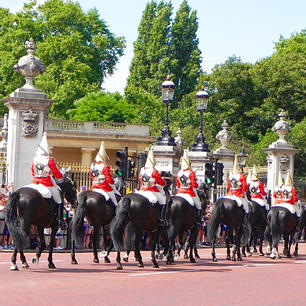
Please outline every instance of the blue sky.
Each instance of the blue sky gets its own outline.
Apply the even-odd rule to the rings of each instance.
[[[235,55],[240,57],[245,62],[254,63],[262,58],[269,56],[273,53],[274,42],[278,41],[280,34],[287,38],[293,33],[297,32],[306,27],[306,0],[300,0],[227,0],[187,0],[192,9],[197,11],[199,27],[198,33],[199,45],[203,59],[203,70],[209,72],[214,65],[222,63],[230,56]],[[106,21],[111,32],[118,36],[124,36],[127,44],[125,54],[117,65],[115,73],[104,82],[103,88],[111,92],[118,91],[123,93],[130,63],[133,56],[133,43],[137,38],[137,30],[143,11],[148,0],[79,0],[81,7],[86,11],[91,8],[97,8],[102,19]],[[21,10],[24,0],[0,0],[0,7],[8,8],[13,11]],[[174,16],[182,0],[173,0]]]

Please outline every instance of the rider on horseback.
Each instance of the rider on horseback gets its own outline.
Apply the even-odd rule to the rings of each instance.
[[[265,208],[266,212],[269,211],[269,206],[265,198],[266,197],[266,193],[264,189],[263,183],[259,180],[258,181],[258,177],[255,164],[254,166],[253,164],[252,176],[251,181],[249,185],[249,190],[251,193],[251,200],[252,200],[257,203],[261,206]]]
[[[155,168],[156,162],[155,163],[154,153],[152,149],[150,149],[147,158],[145,166],[141,168],[139,175],[140,186],[141,184],[140,190],[135,192],[147,197],[152,204],[158,203],[161,207],[160,212],[160,220],[161,226],[165,224],[166,199],[165,191],[161,187],[165,186],[165,182],[159,173]]]
[[[279,198],[280,196],[281,200],[280,199],[276,202],[275,202],[277,205],[287,207],[291,212],[296,214],[297,220],[297,224],[298,226],[301,214],[301,209],[299,205],[299,201],[296,193],[296,189],[297,188],[293,187],[293,183],[289,170],[288,170],[285,182],[282,186],[281,186],[279,194],[280,192]],[[277,197],[277,193],[275,192],[274,191],[274,195],[275,199]],[[297,226],[297,231],[301,231],[300,230]],[[290,204],[289,206],[287,205]]]
[[[189,150],[185,148],[183,156],[181,160],[181,168],[177,175],[176,181],[177,185],[178,191],[176,195],[181,196],[187,200],[190,205],[195,206],[197,219],[197,222],[200,226],[201,222],[201,213],[202,207],[201,202],[198,196],[196,191],[193,189],[198,188],[198,182],[197,184],[195,173],[191,169],[191,165],[188,154]]]
[[[63,220],[63,207],[62,198],[60,192],[60,187],[56,183],[55,178],[60,182],[63,178],[62,173],[58,169],[55,163],[53,158],[49,154],[50,152],[47,140],[47,136],[46,132],[45,132],[39,145],[34,158],[32,162],[31,170],[33,178],[32,184],[38,184],[37,189],[41,192],[44,197],[49,198],[53,198],[57,205],[57,216],[59,223],[60,228],[63,230],[67,229],[68,226],[65,220]]]
[[[111,175],[110,171],[110,167],[105,164],[108,158],[104,146],[104,142],[102,142],[98,153],[95,158],[95,162],[92,163],[90,167],[90,176],[92,181],[92,185],[91,190],[97,192],[101,194],[105,197],[106,201],[108,201],[116,208],[118,204],[116,198],[115,193],[119,193],[113,185],[114,181]]]
[[[245,196],[245,192],[247,191],[248,187],[245,175],[240,171],[238,163],[238,158],[236,154],[235,157],[233,171],[229,176],[227,181],[229,190],[227,197],[231,198],[237,202],[238,206],[242,206],[243,209],[245,213],[244,218],[243,225],[246,226],[248,214],[249,212],[249,205],[248,201]]]

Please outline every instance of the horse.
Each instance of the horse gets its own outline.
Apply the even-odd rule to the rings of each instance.
[[[293,255],[296,257],[298,256],[298,243],[301,238],[303,228],[305,231],[306,225],[306,210],[304,206],[303,206],[300,219],[298,226],[299,230],[301,230],[297,233],[296,237],[294,237],[296,241],[295,248]],[[290,239],[289,243],[293,242]],[[290,248],[291,244],[289,247]]]
[[[190,234],[189,239],[186,243],[185,250],[189,249],[189,257],[191,264],[196,262],[192,252],[196,252],[196,240],[199,229],[199,225],[197,224],[196,209],[188,203],[187,200],[179,196],[172,196],[169,201],[167,209],[167,215],[170,221],[169,236],[169,250],[168,250],[166,263],[170,264],[174,261],[174,257],[178,258],[183,247],[184,243],[184,233],[188,230],[190,230]],[[208,202],[208,196],[206,184],[202,184],[197,190],[197,192],[202,204],[202,210],[201,215],[205,212]],[[175,240],[178,235],[179,239],[179,248],[176,254],[173,256],[173,252],[175,249]]]
[[[160,223],[159,219],[160,211],[160,205],[152,205],[146,197],[136,193],[130,193],[122,198],[118,205],[116,215],[112,222],[111,221],[110,230],[112,240],[117,251],[116,263],[116,269],[119,270],[123,269],[121,262],[120,252],[125,249],[135,251],[135,257],[137,262],[137,266],[142,268],[144,267],[139,248],[140,241],[144,231],[150,232],[151,236],[150,242],[151,255],[151,259],[154,268],[160,268],[156,260],[155,251],[157,242],[160,234],[163,234],[163,240],[167,242],[168,240],[166,231],[160,231]],[[123,245],[124,232],[129,222],[129,232],[125,234],[126,248]]]
[[[240,245],[246,245],[248,241],[248,234],[249,230],[243,230],[243,226],[244,216],[245,213],[242,207],[239,207],[236,201],[225,197],[220,197],[222,198],[217,199],[213,207],[212,216],[208,225],[208,238],[212,245],[212,259],[215,263],[217,260],[215,252],[215,244],[217,237],[218,228],[221,223],[225,224],[228,229],[228,233],[233,231],[235,244],[232,250],[232,254],[230,254],[230,246],[229,235],[226,236],[227,255],[226,258],[227,260],[240,261],[242,260],[240,249]],[[237,254],[237,260],[236,257],[236,252]]]
[[[13,239],[14,249],[11,259],[11,264],[10,269],[13,271],[19,271],[16,262],[17,254],[19,250],[22,268],[28,268],[29,266],[24,255],[24,251],[28,246],[30,241],[31,225],[36,226],[39,238],[39,247],[35,256],[32,260],[32,264],[38,264],[41,254],[46,247],[44,235],[44,228],[51,228],[50,242],[48,260],[48,269],[56,269],[52,257],[56,233],[59,227],[56,215],[57,209],[57,205],[53,199],[46,199],[35,189],[27,187],[21,187],[9,196],[7,204],[6,217],[5,219],[10,233]],[[62,182],[58,184],[62,192],[62,198],[64,198],[72,205],[74,205],[76,198],[76,186],[74,181],[65,174]]]
[[[290,248],[296,232],[297,223],[297,219],[296,215],[291,213],[287,208],[280,206],[272,206],[267,216],[268,224],[265,231],[265,237],[269,245],[270,249],[272,249],[270,256],[271,259],[275,259],[281,257],[278,250],[278,244],[283,234],[284,242],[284,246],[283,253],[287,258],[291,258]],[[267,255],[269,255],[269,251],[267,251]]]
[[[71,260],[71,264],[78,264],[75,255],[75,246],[81,247],[84,235],[84,217],[86,217],[94,229],[92,237],[93,243],[93,253],[94,257],[93,262],[95,263],[99,263],[98,255],[99,241],[99,231],[101,227],[103,228],[104,242],[106,247],[106,236],[108,231],[107,227],[110,223],[115,213],[115,206],[105,199],[103,195],[99,193],[94,191],[89,190],[83,192],[79,194],[78,199],[78,205],[73,219],[72,226],[72,237]],[[104,258],[105,263],[110,263],[108,256],[113,246],[112,242],[109,242],[107,246],[106,254]]]
[[[259,234],[260,241],[259,250],[259,256],[264,256],[263,249],[262,251],[262,246],[264,239],[264,234],[267,223],[267,214],[265,208],[257,203],[256,201],[251,200],[250,202],[249,221],[251,228],[251,232],[250,241],[247,245],[242,248],[242,256],[246,256],[245,252],[245,248],[247,248],[247,252],[250,253],[250,247],[253,242],[253,247],[254,251],[258,251],[256,249],[256,245],[258,234]]]

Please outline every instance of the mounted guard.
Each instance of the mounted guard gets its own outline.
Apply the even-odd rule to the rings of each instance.
[[[178,191],[176,195],[185,199],[190,205],[195,207],[196,211],[197,221],[198,224],[201,224],[201,215],[202,205],[200,200],[195,189],[198,188],[198,185],[195,174],[191,169],[191,165],[188,154],[189,150],[185,148],[183,156],[181,160],[181,164],[180,171],[178,172],[176,180]]]
[[[154,153],[152,149],[151,149],[148,154],[145,166],[141,168],[139,175],[139,181],[141,186],[140,189],[141,190],[134,192],[142,195],[148,199],[150,203],[160,205],[160,221],[162,225],[165,223],[166,200],[166,196],[163,187],[165,186],[165,182],[159,173],[155,168],[156,162],[155,163]]]
[[[48,199],[52,198],[56,202],[57,206],[57,216],[60,228],[63,230],[67,229],[68,226],[66,222],[63,218],[63,204],[61,194],[61,188],[56,184],[63,181],[63,175],[58,169],[53,158],[50,155],[50,151],[47,139],[47,133],[45,132],[39,145],[34,158],[32,162],[31,169],[33,180],[31,184],[25,187],[30,187],[36,189],[41,193],[43,197]]]
[[[261,206],[265,208],[266,212],[269,211],[269,206],[266,199],[266,193],[264,189],[263,183],[259,180],[258,181],[258,176],[257,172],[256,167],[257,166],[253,165],[251,180],[250,184],[249,185],[249,190],[251,194],[251,200],[255,202]]]
[[[273,192],[273,196],[275,200],[274,203],[275,205],[283,203],[282,192],[282,187],[283,183],[281,171],[279,174],[279,178],[278,185],[276,185]]]
[[[106,163],[109,158],[106,153],[104,145],[104,142],[101,142],[100,148],[98,153],[95,158],[95,162],[92,163],[90,167],[90,176],[92,181],[92,185],[91,190],[98,193],[102,194],[105,198],[110,203],[116,208],[118,204],[116,197],[116,193],[121,196],[114,186],[114,180],[111,175],[110,168]]]
[[[234,165],[233,170],[228,177],[227,183],[228,185],[229,190],[226,197],[236,201],[239,207],[242,207],[245,213],[244,217],[244,221],[243,224],[246,225],[249,211],[249,203],[247,199],[245,194],[248,188],[245,175],[241,172],[238,163],[238,158],[236,154],[235,156]]]

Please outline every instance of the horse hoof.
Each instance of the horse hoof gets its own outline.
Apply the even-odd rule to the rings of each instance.
[[[213,262],[217,262],[217,258],[213,258],[212,260]]]
[[[298,257],[298,252],[294,251],[293,255],[296,257]]]
[[[50,269],[56,269],[55,265],[52,263],[53,264],[49,264],[48,267]]]
[[[197,254],[195,254],[195,258],[199,258],[198,259],[201,257]]]
[[[179,259],[179,255],[176,253],[175,255],[174,253],[174,258],[175,260]],[[185,258],[185,257],[184,256],[184,258]]]
[[[95,263],[99,263],[99,259],[98,258],[94,258],[93,261]]]
[[[19,270],[16,264],[11,264],[10,269],[12,271],[19,271]]]
[[[40,260],[36,257],[33,257],[32,260],[32,264],[37,265],[38,265],[39,261]]]
[[[259,253],[259,256],[264,256],[264,253],[260,252],[262,253]]]
[[[71,264],[77,265],[79,263],[75,260],[71,260]]]
[[[231,260],[233,261],[237,261],[235,257],[232,257]]]
[[[30,267],[29,266],[27,262],[23,263],[22,264],[22,268],[26,269]]]
[[[193,259],[190,259],[190,263],[196,263],[196,261],[193,257]]]
[[[188,255],[185,254],[184,257],[184,259],[188,259],[189,258]]]
[[[107,257],[104,258],[104,263],[111,263],[110,259]]]
[[[228,254],[226,257],[226,260],[231,260],[231,258]]]
[[[121,264],[117,264],[116,269],[117,270],[123,270],[123,268]]]
[[[243,258],[239,257],[238,256],[237,261],[242,261],[242,259]]]
[[[107,251],[102,251],[99,253],[100,257],[105,258],[107,255]]]
[[[122,258],[124,262],[128,262],[128,257],[124,257]]]
[[[162,260],[164,257],[164,255],[163,254],[159,254],[158,257],[158,259]]]
[[[252,255],[252,253],[247,253],[247,257],[251,257]]]
[[[270,255],[270,259],[276,259],[276,256],[274,255]]]
[[[159,265],[158,264],[154,264],[153,267],[154,268],[159,268]]]
[[[292,255],[291,254],[287,254],[287,258],[292,258]]]
[[[144,268],[144,264],[142,263],[138,263],[137,267],[140,268]]]

